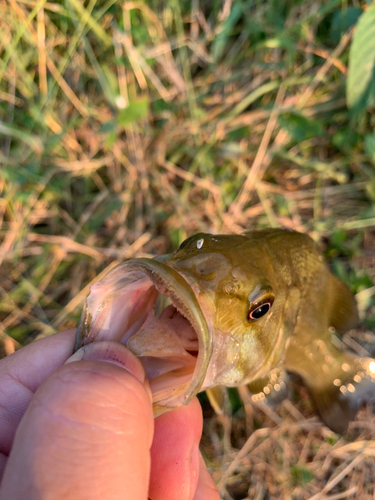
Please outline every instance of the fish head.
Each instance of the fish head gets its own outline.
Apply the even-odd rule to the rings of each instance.
[[[277,364],[284,352],[287,335],[284,329],[284,314],[287,290],[277,278],[271,260],[262,245],[255,245],[244,235],[214,235],[200,233],[184,241],[179,249],[165,262],[185,279],[193,291],[208,325],[211,357],[201,390],[219,385],[234,386],[245,384],[265,374]]]
[[[155,415],[189,402],[201,390],[218,385],[234,386],[243,384],[269,371],[280,359],[285,342],[282,325],[284,305],[282,288],[278,283],[269,258],[262,249],[250,244],[245,236],[215,236],[201,233],[185,241],[176,252],[166,258],[146,259],[132,259],[119,265],[91,287],[77,330],[76,349],[92,341],[113,340],[123,343],[140,358],[145,368],[153,395]]]

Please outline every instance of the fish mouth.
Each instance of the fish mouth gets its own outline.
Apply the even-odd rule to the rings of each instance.
[[[139,357],[145,369],[152,390],[154,412],[156,416],[176,406],[189,403],[199,391],[203,383],[212,353],[209,331],[206,320],[194,292],[184,277],[163,262],[151,259],[141,258],[127,261],[110,271],[104,278],[93,285],[88,297],[77,329],[75,350],[93,341],[110,340],[121,342]]]

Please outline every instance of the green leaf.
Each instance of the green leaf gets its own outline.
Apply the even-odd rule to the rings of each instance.
[[[287,131],[294,141],[301,142],[308,139],[322,135],[324,131],[324,128],[322,122],[308,118],[307,118],[300,114],[291,112],[292,113],[285,113],[279,116],[278,120],[281,127]]]
[[[366,153],[371,159],[375,161],[375,135],[373,134],[367,134],[364,139],[364,149]]]
[[[349,153],[356,147],[361,138],[360,134],[359,134],[351,127],[341,127],[332,137],[332,144],[344,152]]]
[[[211,54],[214,62],[217,62],[222,55],[224,50],[228,48],[228,40],[232,33],[233,28],[237,22],[240,18],[243,12],[243,7],[242,3],[237,1],[232,6],[231,11],[229,15],[222,24],[220,31],[214,40],[212,44]]]
[[[262,47],[273,49],[276,48],[286,49],[290,49],[291,50],[296,48],[296,44],[292,37],[288,36],[288,34],[282,33],[281,34],[274,38],[269,38],[260,44],[259,43],[259,48]]]
[[[231,388],[227,388],[229,401],[231,408],[231,412],[233,415],[239,410],[243,407],[243,403],[241,397],[240,397],[237,389],[235,388],[229,387]]]
[[[348,7],[345,9],[338,9],[333,15],[331,27],[330,32],[330,37],[333,44],[337,45],[340,41],[343,34],[350,28],[355,25],[363,11],[356,7]]]
[[[375,77],[375,4],[373,4],[367,10],[359,19],[350,49],[348,74],[346,91],[348,107],[358,111],[366,109],[369,104],[369,93],[372,93],[373,81]]]
[[[146,117],[148,113],[149,105],[149,101],[147,97],[130,102],[127,108],[123,109],[118,113],[117,120],[119,125],[126,126],[133,124]]]
[[[44,147],[42,141],[37,136],[12,125],[7,124],[3,122],[0,122],[0,135],[2,134],[7,137],[9,137],[20,140],[22,142],[23,142],[33,149],[38,155],[42,154]]]
[[[113,131],[109,133],[105,141],[105,146],[107,149],[107,150],[111,148],[114,144],[115,143],[117,138],[117,134],[116,131]]]
[[[296,464],[291,466],[291,475],[293,479],[294,484],[303,486],[307,484],[313,480],[314,478],[314,474],[306,467],[305,466]]]

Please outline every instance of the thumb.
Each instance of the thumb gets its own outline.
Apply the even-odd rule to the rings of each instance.
[[[136,500],[147,498],[150,464],[150,450],[153,433],[153,416],[149,389],[142,366],[138,359],[123,346],[113,342],[98,342],[86,346],[79,351],[62,367],[54,372],[37,390],[17,430],[0,491],[0,500],[43,499],[65,500],[102,499],[111,500],[129,498]]]

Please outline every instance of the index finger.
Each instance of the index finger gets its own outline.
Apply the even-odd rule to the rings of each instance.
[[[75,328],[38,340],[21,349],[0,361],[0,453],[8,455],[12,444],[15,432],[22,417],[26,410],[35,391],[48,376],[57,368],[63,365],[73,352]]]

